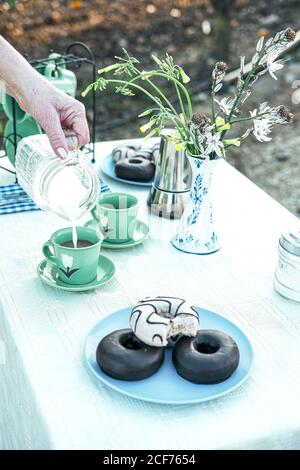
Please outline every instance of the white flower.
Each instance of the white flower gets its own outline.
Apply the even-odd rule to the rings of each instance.
[[[215,100],[218,104],[220,108],[225,115],[229,115],[233,106],[235,99],[227,97],[225,97],[220,101],[216,99]]]
[[[264,41],[264,37],[262,36],[257,43],[256,47],[256,51],[259,52],[262,50],[263,45]]]
[[[205,159],[203,160],[208,161],[210,159],[210,155],[208,151],[204,147],[201,143],[198,143],[199,149],[199,153],[202,159]]]
[[[278,56],[277,52],[273,52],[267,56],[267,60],[266,65],[267,63],[267,68],[271,76],[276,80],[277,80],[277,78],[274,73],[283,68],[283,64],[282,61],[278,60],[276,60]]]
[[[242,78],[244,74],[245,64],[245,56],[241,56],[240,59],[240,72],[241,78]]]
[[[221,133],[217,133],[213,134],[209,133],[210,134],[206,134],[206,144],[207,142],[206,152],[207,154],[216,153],[217,156],[221,158],[223,157],[223,153],[224,145],[220,139],[221,135]]]
[[[261,117],[255,118],[256,117],[258,113],[256,109],[252,111],[250,111],[250,115],[254,118],[253,127],[253,133],[259,142],[270,141],[271,139],[272,138],[266,136],[271,132],[273,123],[269,116],[267,114],[265,117]]]
[[[272,121],[271,123],[269,119],[259,119],[254,121],[254,128],[253,133],[257,140],[261,142],[266,142],[271,140],[271,138],[266,136],[272,131]]]
[[[73,257],[69,255],[63,254],[61,256],[63,266],[67,269],[67,268],[71,268],[73,264]]]
[[[264,102],[259,105],[259,114],[266,113],[271,113],[273,110],[270,106],[269,107],[267,102]]]
[[[265,103],[260,104],[259,109],[255,109],[249,113],[254,120],[253,125],[253,133],[257,140],[261,142],[271,141],[271,138],[266,136],[271,133],[274,122],[274,109],[268,106],[267,102],[263,102]]]

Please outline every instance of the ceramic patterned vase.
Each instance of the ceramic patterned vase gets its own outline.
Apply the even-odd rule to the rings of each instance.
[[[220,247],[215,228],[211,197],[211,183],[214,169],[220,159],[206,160],[189,155],[187,155],[192,168],[193,176],[189,200],[188,204],[185,209],[176,232],[171,241],[174,247],[182,251],[197,254],[209,254],[217,251]]]

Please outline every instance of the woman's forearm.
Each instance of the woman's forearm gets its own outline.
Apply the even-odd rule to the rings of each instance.
[[[4,82],[6,92],[15,98],[22,109],[32,115],[39,123],[48,136],[53,149],[60,158],[66,158],[68,148],[64,134],[63,128],[72,129],[77,136],[79,146],[89,143],[89,131],[85,114],[85,108],[83,104],[54,87],[47,79],[40,74],[0,35],[0,80]]]
[[[30,65],[1,35],[0,37],[0,78],[4,83],[6,92],[15,98],[19,103],[21,107],[26,107],[26,103],[30,97],[30,96],[35,94],[35,90],[41,87],[41,85],[51,88],[50,84],[34,69]]]

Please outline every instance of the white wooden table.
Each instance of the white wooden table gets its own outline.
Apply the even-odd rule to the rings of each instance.
[[[103,288],[95,291],[75,294],[56,290],[42,284],[36,274],[36,267],[41,258],[41,247],[55,229],[65,224],[57,218],[41,211],[0,216],[0,283],[1,295],[0,320],[0,449],[193,449],[300,448],[300,305],[284,300],[273,291],[273,274],[277,260],[277,246],[281,228],[295,219],[292,215],[229,165],[221,162],[215,176],[215,210],[223,245],[219,252],[208,256],[189,255],[176,251],[168,241],[178,222],[149,217],[145,202],[148,190],[123,185],[107,180],[112,189],[132,192],[140,198],[140,216],[151,225],[151,238],[144,244],[127,251],[105,251],[117,265],[117,277]],[[155,405],[130,399],[94,382],[83,363],[83,347],[86,336],[95,323],[113,311],[133,304],[145,295],[181,295],[195,304],[215,311],[232,320],[247,333],[254,347],[255,357],[253,372],[247,382],[234,392],[217,400],[193,406],[171,406]],[[97,160],[107,154],[116,143],[97,144]],[[9,182],[13,179],[2,173],[0,183]]]

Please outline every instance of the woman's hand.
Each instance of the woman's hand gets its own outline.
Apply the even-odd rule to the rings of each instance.
[[[62,159],[66,158],[68,149],[65,137],[62,128],[73,130],[77,137],[79,146],[87,144],[90,139],[88,126],[87,124],[84,105],[80,102],[53,87],[50,83],[48,84],[41,76],[41,81],[34,84],[29,93],[23,97],[16,97],[20,105],[24,111],[28,112],[36,119],[47,134],[52,147],[56,154]]]

